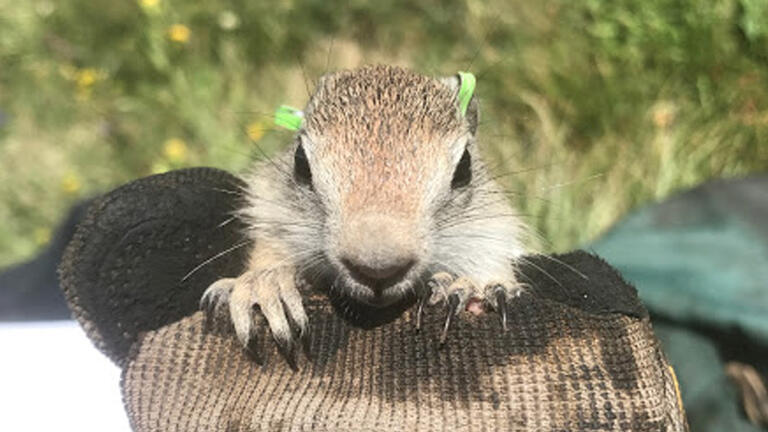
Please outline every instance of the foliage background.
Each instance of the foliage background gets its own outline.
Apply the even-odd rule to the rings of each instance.
[[[267,2],[236,0],[197,2],[174,0],[33,0],[0,2],[0,267],[30,255],[48,242],[54,225],[72,202],[140,176],[185,166],[210,165],[241,172],[254,159],[275,151],[290,140],[290,133],[271,129],[270,112],[282,102],[300,106],[307,100],[307,87],[326,70],[377,62],[395,63],[440,76],[466,68],[478,75],[482,120],[481,139],[513,200],[546,241],[547,250],[566,250],[597,235],[633,207],[711,178],[740,176],[768,168],[768,2],[761,0],[539,0],[346,1],[318,0]]]

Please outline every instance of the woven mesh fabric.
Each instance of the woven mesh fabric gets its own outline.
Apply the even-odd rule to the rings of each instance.
[[[123,373],[124,402],[135,431],[235,431],[274,430],[336,431],[446,430],[583,431],[679,431],[685,429],[672,378],[647,320],[620,316],[594,316],[559,304],[524,296],[517,303],[511,333],[504,337],[496,320],[478,319],[459,323],[447,345],[440,350],[435,342],[441,322],[435,314],[421,333],[415,331],[409,313],[392,323],[369,330],[351,327],[320,300],[307,303],[313,321],[309,359],[301,360],[298,372],[291,370],[268,341],[262,365],[244,353],[233,338],[226,319],[208,324],[200,313],[145,335]]]
[[[248,355],[238,346],[226,315],[207,319],[195,307],[201,293],[212,280],[241,271],[243,254],[238,250],[219,256],[239,240],[241,227],[230,221],[229,212],[237,206],[238,181],[224,172],[197,168],[139,180],[105,196],[95,204],[70,246],[61,267],[62,284],[73,311],[97,347],[123,367],[122,390],[129,418],[135,431],[386,430],[643,431],[680,431],[686,428],[673,377],[634,290],[605,262],[583,251],[552,257],[530,256],[519,270],[532,289],[510,303],[510,331],[505,334],[494,315],[457,320],[444,347],[437,344],[445,312],[439,308],[427,313],[423,330],[416,333],[409,301],[390,311],[350,308],[313,289],[306,292],[305,303],[310,319],[310,343],[295,372],[278,353],[265,327],[260,329],[258,356]],[[209,264],[189,276],[203,261]]]

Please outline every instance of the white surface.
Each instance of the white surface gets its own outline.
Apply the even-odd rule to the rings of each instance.
[[[6,432],[25,431],[114,431],[131,431],[122,404],[119,386],[120,370],[93,346],[77,323],[70,321],[55,321],[34,323],[0,323],[0,431]]]

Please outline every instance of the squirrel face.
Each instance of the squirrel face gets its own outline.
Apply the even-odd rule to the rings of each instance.
[[[501,190],[487,172],[476,149],[477,104],[471,99],[466,114],[462,114],[457,96],[460,85],[458,77],[435,79],[393,66],[370,66],[334,73],[322,77],[304,112],[304,121],[293,145],[274,160],[262,161],[248,180],[248,205],[242,210],[255,244],[254,254],[265,248],[282,251],[283,259],[269,265],[290,265],[300,277],[312,285],[317,281],[330,281],[330,292],[376,306],[384,306],[397,302],[422,287],[431,274],[444,272],[463,277],[478,286],[514,279],[512,262],[525,251],[518,240],[524,228]]]
[[[416,323],[419,328],[425,304],[444,302],[449,308],[441,338],[443,344],[454,316],[465,310],[480,314],[489,308],[498,311],[504,330],[507,326],[507,300],[523,292],[516,278],[514,263],[524,252],[519,238],[524,229],[505,196],[485,170],[475,148],[477,108],[471,99],[472,76],[460,74],[466,85],[462,88],[460,78],[432,79],[397,67],[371,66],[324,76],[304,112],[304,118],[293,146],[274,159],[263,160],[246,182],[246,202],[240,212],[248,227],[254,246],[245,272],[236,278],[222,278],[206,289],[202,303],[216,307],[226,301],[239,341],[248,347],[254,331],[254,305],[258,305],[280,347],[292,358],[295,337],[307,329],[308,317],[303,308],[299,285],[324,289],[347,316],[356,302],[382,307],[415,297],[419,299]]]
[[[400,299],[433,264],[437,243],[436,232],[446,221],[440,211],[470,198],[473,173],[475,106],[466,117],[460,113],[457,97],[458,80],[429,78],[400,68],[387,66],[370,66],[323,77],[306,110],[305,125],[299,134],[294,151],[294,179],[298,187],[316,195],[325,216],[325,256],[339,276],[340,283],[348,295],[369,304],[386,305]]]

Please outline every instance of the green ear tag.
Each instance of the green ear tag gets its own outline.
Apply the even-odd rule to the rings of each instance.
[[[285,105],[281,105],[276,111],[274,120],[275,124],[290,130],[297,131],[301,128],[303,121],[303,113],[301,110]]]
[[[458,96],[462,115],[466,115],[466,112],[474,92],[476,84],[476,78],[472,73],[459,71],[458,73],[460,81],[460,86]]]

